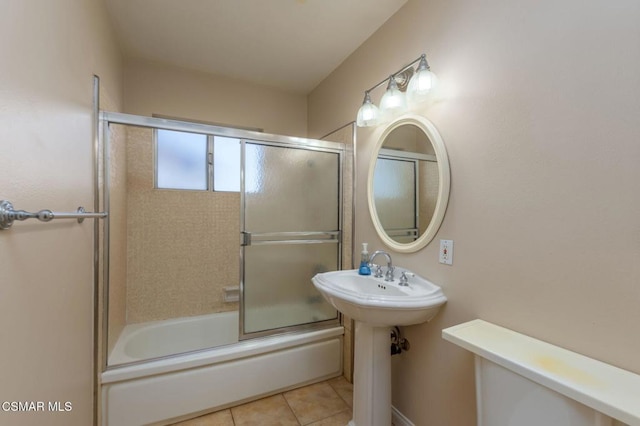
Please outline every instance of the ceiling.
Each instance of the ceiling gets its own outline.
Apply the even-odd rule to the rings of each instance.
[[[408,0],[105,0],[121,45],[127,56],[154,60],[303,94],[309,93],[402,6]]]

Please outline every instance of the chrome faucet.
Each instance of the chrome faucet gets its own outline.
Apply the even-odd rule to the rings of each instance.
[[[390,254],[386,252],[381,250],[377,250],[370,256],[369,261],[370,266],[373,264],[373,260],[376,256],[381,254],[385,256],[387,261],[387,270],[385,274],[385,281],[394,281],[394,268],[392,264],[392,260]],[[382,277],[382,271],[380,267],[377,267],[374,276],[378,278]]]

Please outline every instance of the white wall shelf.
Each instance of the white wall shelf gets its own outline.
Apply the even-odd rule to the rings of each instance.
[[[640,375],[613,366],[490,323],[478,319],[445,329],[442,333],[443,338],[473,353],[582,404],[608,416],[631,425],[640,425]]]

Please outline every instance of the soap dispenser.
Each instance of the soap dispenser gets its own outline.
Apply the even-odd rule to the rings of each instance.
[[[369,256],[367,248],[368,244],[369,243],[363,243],[362,245],[361,260],[358,273],[361,275],[370,275],[371,271],[369,265]]]

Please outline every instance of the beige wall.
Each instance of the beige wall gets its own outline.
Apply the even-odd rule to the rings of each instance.
[[[209,74],[142,60],[131,59],[126,62],[125,71],[125,89],[124,108],[127,113],[150,116],[154,114],[216,123],[231,126],[258,128],[268,133],[305,137],[307,133],[307,102],[305,96],[289,93],[259,85],[253,85]]]
[[[0,171],[0,198],[12,201],[16,208],[33,211],[46,208],[56,211],[73,211],[80,205],[93,210],[93,163],[92,100],[93,74],[100,75],[103,88],[102,96],[118,109],[121,103],[121,59],[110,29],[102,2],[86,0],[26,0],[0,3],[0,49],[2,60],[0,71]],[[0,401],[68,401],[72,403],[72,412],[0,413],[0,424],[23,425],[90,425],[93,417],[93,223],[90,219],[81,225],[74,221],[43,223],[16,223],[12,229],[0,232],[0,325],[1,354],[0,359]]]
[[[436,238],[456,241],[452,267],[437,263],[437,241],[414,255],[394,254],[394,261],[427,277],[442,286],[450,301],[432,323],[404,328],[412,350],[393,358],[393,404],[418,425],[475,425],[472,356],[440,338],[441,328],[475,318],[482,318],[640,374],[638,327],[640,320],[640,221],[639,115],[640,59],[638,52],[640,5],[633,1],[591,2],[568,0],[553,2],[477,2],[469,0],[410,1],[309,96],[309,136],[318,136],[354,118],[365,89],[425,51],[433,69],[450,89],[447,100],[418,111],[436,124],[447,146],[452,172],[451,196],[445,220]],[[358,130],[358,193],[356,245],[367,240],[373,249],[382,247],[369,220],[364,184],[372,145],[383,129]]]

